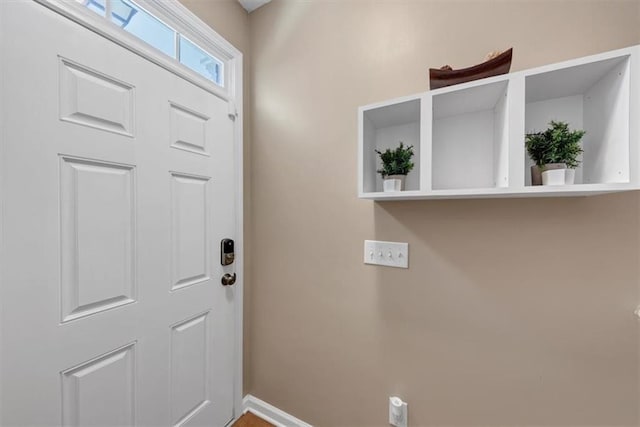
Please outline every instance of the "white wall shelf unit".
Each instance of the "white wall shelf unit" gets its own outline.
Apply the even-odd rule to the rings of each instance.
[[[359,108],[359,197],[381,201],[429,199],[585,196],[640,189],[639,159],[640,151],[640,45],[528,70],[476,81],[370,105]],[[524,147],[525,134],[546,129],[550,120],[567,121],[572,129],[584,129],[582,162],[576,173],[576,184],[561,186],[532,186],[530,176],[531,161]],[[401,141],[415,148],[415,168],[407,177],[405,192],[382,193],[382,179],[376,171],[380,168],[380,160],[374,151],[396,146]]]

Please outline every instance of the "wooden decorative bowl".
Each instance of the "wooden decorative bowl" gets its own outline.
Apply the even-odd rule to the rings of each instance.
[[[512,47],[496,57],[477,65],[462,69],[455,70],[429,69],[430,77],[430,86],[431,90],[458,84],[508,73],[510,70],[512,59]]]

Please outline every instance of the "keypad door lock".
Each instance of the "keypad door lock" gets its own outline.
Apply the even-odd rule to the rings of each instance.
[[[225,266],[229,265],[233,263],[235,259],[235,255],[234,242],[232,239],[222,239],[221,244],[221,265]]]

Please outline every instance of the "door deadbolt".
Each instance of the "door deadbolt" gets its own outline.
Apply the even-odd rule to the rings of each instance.
[[[235,259],[235,255],[234,242],[232,239],[222,239],[221,244],[221,265],[225,266],[229,265],[233,263]]]
[[[225,286],[231,286],[235,284],[236,280],[236,273],[231,274],[227,273],[222,276],[221,281],[222,285]]]

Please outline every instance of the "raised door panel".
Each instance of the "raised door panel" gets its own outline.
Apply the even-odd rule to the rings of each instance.
[[[209,280],[208,244],[207,189],[209,178],[205,177],[178,173],[171,173],[171,219],[172,273],[172,290],[194,285]]]
[[[207,151],[207,139],[206,130],[209,117],[189,108],[170,102],[170,125],[171,147],[184,150],[203,155],[210,155]]]
[[[179,426],[188,425],[190,421],[195,420],[197,416],[206,406],[210,404],[208,387],[210,358],[208,340],[210,334],[208,313],[204,313],[173,326],[171,336],[171,417],[173,426]]]
[[[68,321],[133,302],[136,294],[135,259],[135,187],[133,166],[109,163],[61,156],[61,211],[62,321]]]
[[[133,86],[67,59],[60,57],[60,86],[59,107],[61,120],[129,136],[134,136],[134,90]]]
[[[62,385],[62,399],[63,403],[62,422],[64,426],[82,427],[97,426],[135,426],[135,342],[128,345],[91,360],[61,373]]]

